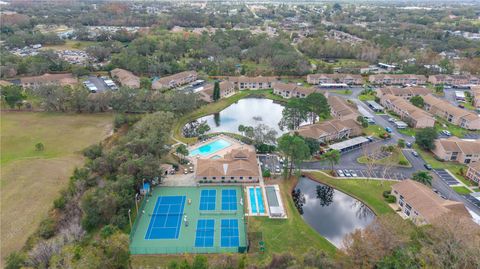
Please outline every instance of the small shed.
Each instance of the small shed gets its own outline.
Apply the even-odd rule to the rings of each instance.
[[[144,195],[148,194],[150,191],[150,183],[146,182],[143,185],[142,189],[140,191],[141,194]]]

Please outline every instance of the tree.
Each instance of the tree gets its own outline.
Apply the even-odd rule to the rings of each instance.
[[[203,122],[198,126],[197,131],[198,135],[202,135],[211,130],[210,126],[205,122]]]
[[[245,131],[245,126],[242,124],[241,123],[238,127],[238,131],[243,135]]]
[[[360,115],[357,117],[357,121],[361,124],[363,128],[367,128],[369,124],[368,125],[368,121],[362,116]]]
[[[301,123],[306,121],[308,117],[308,110],[301,99],[295,98],[289,100],[282,112],[282,118],[279,123],[280,128],[282,131],[285,127],[290,130],[297,130]]]
[[[44,147],[43,143],[40,142],[36,144],[35,147],[36,151],[44,151]]]
[[[305,104],[309,111],[310,119],[311,123],[315,123],[317,116],[321,119],[325,119],[329,117],[330,115],[330,107],[327,100],[323,94],[321,93],[312,93],[302,100]]]
[[[152,84],[151,80],[147,77],[141,77],[140,80],[140,86],[141,88],[150,90],[152,85]]]
[[[213,101],[217,102],[220,98],[220,86],[219,81],[215,81],[214,85],[213,96]]]
[[[268,144],[275,144],[277,135],[277,131],[264,124],[258,124],[257,126],[253,128],[253,139],[255,143],[255,145]]]
[[[288,174],[286,173],[287,178],[291,177],[294,165],[298,165],[304,160],[308,159],[310,156],[310,150],[308,146],[305,142],[303,138],[297,135],[292,135],[287,133],[281,136],[278,140],[278,149],[284,156],[286,160],[285,164],[288,169]]]
[[[399,148],[405,148],[406,144],[404,139],[399,139],[397,144]]]
[[[444,89],[444,85],[443,84],[439,84],[435,86],[435,92],[438,94],[443,93]]]
[[[420,96],[413,96],[410,100],[411,103],[416,106],[420,108],[423,108],[424,106],[424,101],[422,97]]]
[[[340,151],[336,150],[331,150],[323,154],[323,158],[329,162],[330,162],[331,166],[331,170],[333,174],[334,171],[334,165],[338,164],[340,160]]]
[[[22,87],[17,85],[10,85],[1,88],[1,94],[8,106],[13,109],[16,105],[25,99],[26,97],[23,93]]]
[[[189,154],[189,152],[186,145],[184,144],[180,144],[176,149],[176,153],[182,156],[182,160],[183,159]]]
[[[310,154],[313,155],[317,153],[319,151],[320,147],[320,142],[316,139],[307,137],[307,138],[304,139],[306,143],[310,150]]]
[[[21,269],[25,262],[25,258],[23,254],[19,252],[14,251],[7,256],[6,259],[5,269]]]
[[[434,141],[437,139],[438,135],[436,131],[433,127],[427,127],[429,128],[424,128],[418,131],[415,136],[416,140],[416,143],[422,148],[426,150],[433,150],[435,147]]]
[[[111,50],[112,49],[101,46],[91,46],[86,49],[86,53],[90,55],[89,56],[96,58],[99,62],[103,62],[105,59],[109,57],[111,53]]]
[[[418,171],[412,175],[412,179],[425,185],[430,186],[432,182],[432,176],[426,171]]]

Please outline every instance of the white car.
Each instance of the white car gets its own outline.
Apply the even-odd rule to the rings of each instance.
[[[342,171],[344,172],[345,177],[351,177],[351,175],[349,171],[347,170]]]
[[[344,177],[344,175],[342,171],[343,170],[337,170],[337,175],[340,177]]]
[[[358,177],[358,175],[355,171],[351,170],[350,169],[350,173],[352,177]]]
[[[390,117],[388,120],[390,122],[395,122],[396,120],[395,119]]]

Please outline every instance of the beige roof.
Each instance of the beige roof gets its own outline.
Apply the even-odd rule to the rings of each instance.
[[[242,76],[238,77],[230,77],[229,80],[233,82],[244,83],[266,83],[273,82],[277,80],[277,77],[271,76],[263,76],[251,77]]]
[[[315,90],[314,88],[309,88],[298,86],[297,85],[293,83],[276,82],[273,84],[273,88],[277,90],[284,91],[289,91],[294,95],[297,93],[302,93],[306,95],[308,95],[316,91]]]
[[[435,97],[431,94],[427,95],[423,97],[425,103],[431,106],[433,111],[437,110],[441,111],[445,111],[454,116],[458,118],[462,117],[469,120],[473,120],[478,119],[478,115],[472,112],[459,108],[444,100]]]
[[[0,86],[4,87],[7,86],[12,85],[12,83],[8,81],[4,80],[0,80]]]
[[[370,81],[374,81],[388,79],[396,80],[399,79],[413,79],[422,80],[426,81],[426,77],[424,75],[406,74],[378,74],[374,75],[370,75],[369,78]]]
[[[340,132],[344,130],[353,129],[357,129],[361,127],[355,120],[351,119],[343,120],[333,119],[318,123],[301,126],[299,128],[296,132],[301,136],[311,138],[318,139],[324,136],[332,135]]]
[[[210,102],[211,100],[211,96],[213,95],[214,85],[213,83],[205,86],[204,89],[199,92],[202,98],[207,101]],[[232,82],[230,81],[221,81],[219,84],[221,93],[226,90],[234,88],[234,86]]]
[[[405,88],[391,87],[380,88],[379,90],[382,95],[387,94],[391,94],[396,96],[417,95],[423,96],[432,93],[429,89],[421,87],[407,87]]]
[[[127,86],[132,88],[136,88],[140,87],[140,78],[132,73],[130,71],[118,68],[115,68],[110,72],[111,76],[118,80],[123,86]]]
[[[239,176],[248,177],[259,177],[259,170],[255,152],[251,150],[244,148],[237,149],[233,149],[222,158],[218,159],[197,159],[197,171],[196,173],[197,177],[213,177],[211,176],[220,177],[224,176],[227,177],[233,176],[237,177]]]
[[[430,188],[418,182],[408,179],[391,186],[393,190],[395,190],[404,197],[405,202],[409,204],[415,210],[429,222],[430,222],[444,214],[458,214],[459,216],[471,218],[463,203],[444,199],[435,194]]]
[[[35,76],[25,77],[20,78],[21,84],[26,84],[24,83],[30,84],[57,83],[63,85],[70,85],[75,84],[78,82],[77,78],[73,76],[74,75],[70,73],[60,74],[51,74],[47,73],[39,76]]]
[[[476,162],[471,163],[467,166],[477,171],[480,171],[480,161],[478,161]]]
[[[165,86],[170,84],[170,82],[183,79],[192,76],[197,76],[197,75],[196,71],[184,71],[179,73],[178,73],[168,76],[163,77],[157,80],[153,83],[152,88],[157,89],[159,89]]]
[[[328,102],[332,110],[336,113],[338,113],[344,116],[352,114],[358,114],[355,109],[349,106],[343,98],[337,96],[329,95],[328,98]]]
[[[480,140],[464,140],[451,136],[453,137],[437,139],[434,144],[438,147],[442,147],[445,151],[450,152],[462,152],[465,154],[480,154]]]
[[[404,112],[408,113],[413,119],[418,119],[424,117],[433,118],[430,114],[415,106],[408,101],[400,97],[395,96],[390,94],[386,94],[383,98],[388,100],[397,107]]]
[[[342,74],[338,73],[336,74],[309,74],[308,76],[309,78],[318,79],[346,79],[363,80],[363,78],[361,75],[355,74]]]

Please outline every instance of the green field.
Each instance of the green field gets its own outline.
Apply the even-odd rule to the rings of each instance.
[[[83,164],[81,150],[92,144],[97,143],[110,134],[112,127],[112,114],[99,114],[95,115],[87,114],[38,113],[26,112],[1,112],[1,119],[1,224],[1,245],[2,259],[12,251],[21,248],[27,239],[36,229],[41,220],[46,217],[54,199],[59,195],[59,191],[66,186],[74,168]],[[36,151],[34,145],[41,141],[45,147],[43,152]]]
[[[410,163],[404,155],[402,150],[397,150],[392,154],[384,158],[377,160],[374,161],[375,164],[383,165],[391,163],[393,166],[406,167],[411,167]],[[357,163],[358,162],[362,164],[366,164],[368,161],[368,157],[364,156],[362,156],[357,159]],[[404,162],[408,164],[406,165],[401,165],[400,162]]]
[[[471,191],[467,188],[463,186],[453,186],[452,189],[456,192],[463,195],[472,193],[472,191]]]
[[[50,50],[48,49],[57,50],[82,50],[90,46],[92,46],[98,44],[98,42],[90,41],[82,41],[70,40],[66,40],[64,44],[58,45],[47,45],[42,47],[42,50]]]

